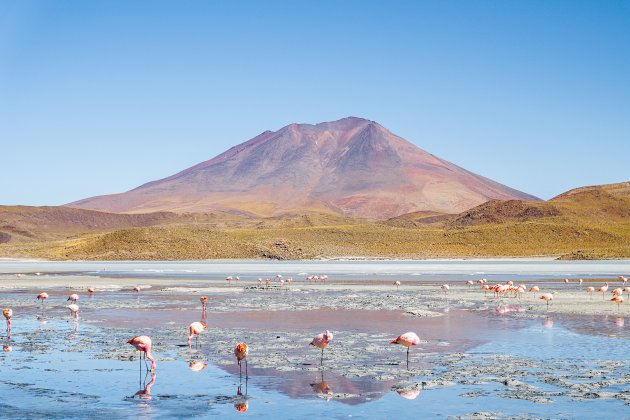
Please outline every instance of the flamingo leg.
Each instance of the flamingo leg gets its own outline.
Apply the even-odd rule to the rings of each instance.
[[[323,365],[323,354],[324,350],[322,347],[321,352],[320,365]]]
[[[248,364],[247,360],[245,360],[246,372],[246,382],[248,378]]]
[[[409,349],[411,348],[407,347],[407,355],[406,353],[407,359],[406,357],[407,363],[407,369],[409,369]]]
[[[241,361],[238,361],[239,371],[239,378],[243,377],[242,376],[242,370]]]

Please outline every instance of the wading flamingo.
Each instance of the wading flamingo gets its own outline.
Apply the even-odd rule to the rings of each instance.
[[[139,293],[141,290],[142,289],[138,286],[135,286],[133,289],[134,292]]]
[[[581,288],[583,281],[584,280],[580,278],[579,281],[579,287]]]
[[[544,293],[538,298],[546,301],[547,307],[547,311],[549,308],[549,304],[553,299],[553,293]]]
[[[392,284],[395,284],[393,285],[397,287],[397,290],[401,284],[401,283],[400,281],[396,281]]]
[[[146,336],[136,336],[126,342],[132,345],[139,351],[144,352],[145,360],[145,366],[146,364],[146,358],[150,358],[148,359],[151,360],[151,372],[153,372],[156,367],[155,360],[151,353],[152,341],[150,337]],[[142,361],[142,353],[140,358]]]
[[[37,300],[41,300],[42,308],[43,309],[45,301],[49,297],[47,293],[45,292],[41,292],[43,293],[38,294],[36,298]]]
[[[262,278],[258,277],[260,278],[257,279],[259,287],[262,286],[262,280],[263,282]]]
[[[95,293],[95,289],[91,287],[90,286],[87,290],[88,293],[91,294]]]
[[[602,293],[602,299],[605,299],[605,296],[604,296],[609,287],[607,281],[604,286],[601,286],[597,291]]]
[[[206,311],[207,307],[208,297],[204,295],[200,297],[200,301],[202,305],[202,311]]]
[[[537,286],[532,286],[529,290],[529,292],[533,292],[534,294],[534,298],[536,298],[536,293],[540,291],[539,287]]]
[[[390,342],[390,344],[399,344],[405,346],[407,349],[407,366],[409,361],[409,351],[411,346],[419,345],[420,340],[417,334],[413,332],[408,332],[399,336],[395,339]]]
[[[79,299],[79,298],[78,294],[72,294],[68,297],[67,301],[72,301],[72,303],[76,304],[76,303]]]
[[[321,359],[320,363],[323,363],[323,354],[324,350],[329,344],[333,340],[333,335],[330,331],[326,330],[325,332],[318,335],[311,341],[310,345],[314,346],[321,349]]]
[[[208,364],[203,361],[190,361],[189,364],[189,369],[193,371],[194,372],[199,372],[206,368]]]
[[[615,296],[621,296],[623,293],[623,289],[621,288],[617,288],[615,289],[614,289],[610,292]]]
[[[450,288],[447,284],[443,284],[441,287],[441,289],[444,293],[446,296]]]
[[[249,349],[248,351],[248,346],[244,343],[238,343],[234,350],[234,354],[237,360],[237,363],[239,367],[239,376],[243,375],[242,374],[242,366],[241,362],[245,360],[246,372],[246,380],[248,377],[248,364],[246,359],[248,355]]]
[[[77,304],[71,304],[67,306],[66,306],[70,311],[70,312],[74,319],[78,319],[78,316],[79,308]]]
[[[204,322],[194,322],[189,325],[189,329],[188,346],[191,347],[192,338],[196,336],[196,345],[198,345],[198,335],[202,333],[207,327],[207,324]]]
[[[629,298],[630,298],[630,287],[626,287],[622,290],[627,293]]]
[[[13,310],[9,308],[5,308],[4,310],[3,308],[3,316],[5,317],[7,324],[7,330],[6,328],[8,338],[10,338],[11,328],[11,318],[13,314]]]
[[[624,300],[623,296],[615,296],[610,300],[612,301],[616,303],[617,303],[618,307],[618,313],[620,309],[620,304],[624,302]]]
[[[595,288],[591,286],[590,286],[586,288],[587,293],[589,293],[590,297],[590,299],[592,299],[592,295],[595,290]]]
[[[466,283],[469,287],[469,288],[474,284],[472,280],[468,280]]]
[[[569,284],[570,280],[569,282],[569,279],[564,279],[564,283],[567,284]]]

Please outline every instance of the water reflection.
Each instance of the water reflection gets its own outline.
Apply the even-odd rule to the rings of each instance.
[[[616,317],[614,321],[615,325],[619,327],[624,327],[625,323],[625,318],[621,317]]]
[[[199,372],[206,368],[209,365],[203,361],[192,361],[192,359],[189,363],[189,369],[193,371],[194,372]]]
[[[148,400],[152,399],[151,389],[155,384],[157,375],[154,371],[151,375],[151,379],[149,383],[146,382],[149,372],[147,371],[145,376],[144,381],[140,380],[140,389],[130,398],[134,398],[136,397],[143,400]]]
[[[239,385],[237,389],[237,393],[234,400],[234,407],[236,411],[241,412],[245,412],[249,409],[248,400],[248,380],[246,377],[245,382],[245,392],[243,395],[242,388],[242,382],[239,382]]]
[[[331,400],[333,393],[332,389],[329,385],[324,378],[324,369],[321,369],[319,378],[317,378],[318,382],[313,383],[309,384],[317,396],[325,398],[327,400]]]
[[[543,327],[549,329],[553,328],[554,322],[552,317],[551,316],[547,316],[543,322]]]

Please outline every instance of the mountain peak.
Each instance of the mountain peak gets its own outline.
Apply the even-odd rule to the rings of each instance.
[[[213,158],[166,178],[148,183],[126,193],[91,198],[72,203],[68,206],[119,212],[142,212],[164,210],[179,212],[204,212],[218,210],[269,216],[273,215],[316,211],[371,218],[383,219],[415,211],[435,211],[455,214],[492,199],[532,199],[536,198],[472,173],[428,153],[409,142],[395,135],[375,121],[351,116],[334,121],[314,124],[290,124],[276,131],[267,131]]]

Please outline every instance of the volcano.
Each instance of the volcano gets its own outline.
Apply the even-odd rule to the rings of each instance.
[[[314,124],[291,124],[276,131],[267,131],[215,157],[166,178],[150,182],[124,193],[93,197],[67,204],[72,207],[122,213],[142,213],[162,211],[185,213],[221,211],[267,217],[312,212],[321,212],[373,219],[385,219],[416,211],[433,211],[443,213],[458,213],[493,199],[539,200],[532,196],[468,171],[425,151],[373,121],[349,116],[337,121]]]

